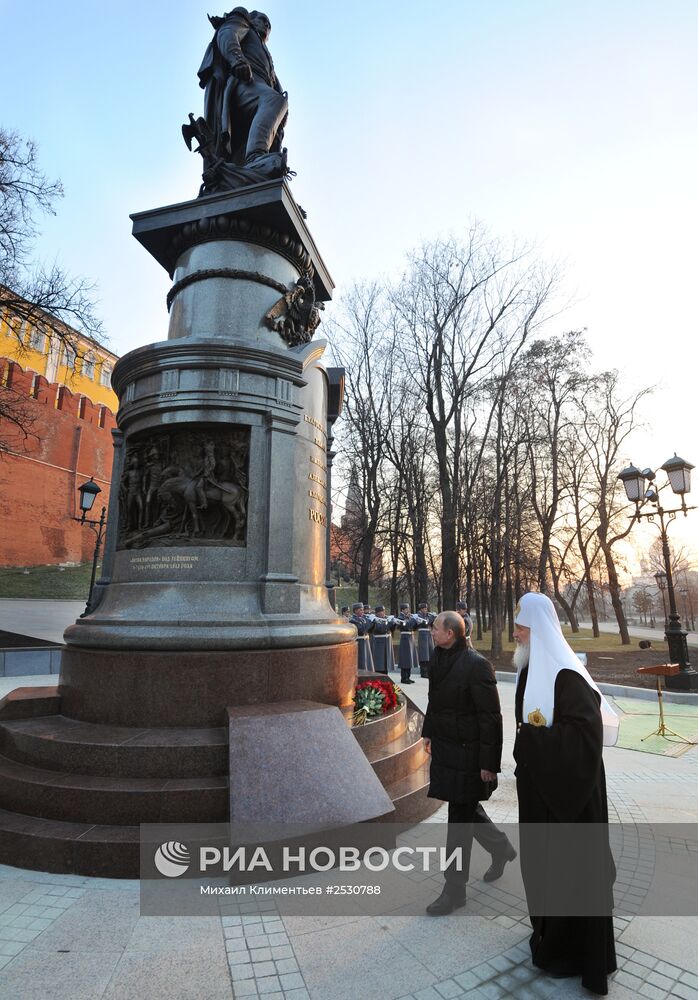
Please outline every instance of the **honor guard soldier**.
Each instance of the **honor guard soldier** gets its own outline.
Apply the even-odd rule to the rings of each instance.
[[[374,664],[376,672],[387,674],[395,668],[392,634],[398,623],[393,616],[387,617],[384,606],[380,605],[375,607],[375,613],[373,617],[373,628],[371,634],[371,642]]]
[[[472,641],[472,619],[469,613],[468,604],[463,601],[458,601],[456,605],[456,612],[463,618],[465,625],[465,636],[468,647],[473,648]]]
[[[352,605],[352,614],[348,621],[357,628],[358,635],[357,639],[358,663],[358,670],[363,671],[374,672],[374,667],[370,643],[369,642],[369,633],[372,628],[372,623],[365,617],[363,603],[359,602]]]
[[[417,651],[415,641],[415,632],[419,625],[418,617],[410,613],[409,604],[400,604],[400,613],[397,617],[396,623],[401,633],[398,655],[398,663],[401,674],[401,684],[415,683],[409,678],[412,670],[418,670]]]
[[[429,661],[434,650],[434,645],[431,633],[431,627],[437,616],[429,611],[428,602],[423,602],[419,604],[417,615],[419,623],[417,634],[417,645],[419,666],[421,678],[428,678],[428,667]]]

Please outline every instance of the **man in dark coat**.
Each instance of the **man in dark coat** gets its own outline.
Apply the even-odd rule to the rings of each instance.
[[[517,644],[514,661],[518,671],[515,705],[517,735],[514,748],[521,843],[521,866],[533,930],[530,943],[533,964],[557,977],[581,975],[582,985],[599,995],[608,994],[607,975],[616,969],[612,913],[615,870],[608,839],[608,812],[602,752],[602,744],[612,745],[617,737],[618,719],[592,678],[566,642],[552,602],[544,594],[528,593],[521,598],[514,634]],[[592,889],[594,893],[592,915],[538,915],[545,910],[545,902],[563,893],[572,910]],[[586,824],[571,859],[562,838],[569,824]],[[556,838],[554,826],[541,842],[543,824],[564,824]]]
[[[489,798],[497,783],[497,774],[500,770],[502,746],[502,718],[494,671],[486,659],[466,645],[465,626],[462,617],[455,612],[447,611],[438,615],[431,628],[436,649],[429,663],[429,700],[422,731],[427,752],[432,756],[428,796],[448,801],[447,855],[461,847],[463,851],[462,871],[452,867],[444,871],[445,885],[439,898],[427,907],[427,913],[434,916],[447,914],[464,905],[473,837],[492,855],[492,864],[484,876],[486,881],[493,881],[501,876],[507,862],[517,856],[505,834],[494,826],[479,802]]]

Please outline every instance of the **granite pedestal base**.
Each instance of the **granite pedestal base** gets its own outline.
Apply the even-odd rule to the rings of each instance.
[[[213,685],[227,674],[219,665],[210,673],[211,686],[199,688],[207,700],[208,724],[181,723],[197,715],[170,715],[170,724],[123,723],[124,718],[145,718],[137,709],[138,697],[149,698],[158,690],[165,720],[167,703],[184,712],[187,703],[168,696],[163,684],[119,693],[126,701],[122,722],[89,720],[72,717],[62,694],[54,688],[18,688],[0,702],[0,857],[4,863],[35,870],[97,876],[135,878],[139,876],[139,823],[223,823],[229,820],[234,797],[241,807],[240,791],[257,787],[260,763],[252,745],[257,724],[265,728],[267,750],[283,735],[274,728],[280,714],[297,723],[323,715],[330,721],[335,752],[328,745],[319,763],[315,741],[308,736],[295,763],[306,770],[295,785],[289,773],[284,779],[285,807],[293,817],[303,816],[308,803],[293,803],[294,795],[306,797],[314,766],[321,767],[321,782],[327,784],[336,775],[335,803],[345,803],[348,818],[361,819],[390,815],[397,823],[419,822],[441,804],[427,797],[428,764],[421,737],[421,713],[407,701],[389,715],[346,731],[356,739],[348,744],[337,732],[339,723],[351,727],[351,710],[337,711],[342,695],[331,705],[328,688],[321,688],[319,669],[306,669],[306,688],[321,691],[311,712],[300,694],[296,712],[285,703],[284,685],[277,686],[278,701],[228,709],[223,699],[213,714]],[[347,793],[350,775],[363,774],[363,787],[372,769],[371,809]],[[238,736],[245,726],[246,752],[241,754],[238,737],[229,743],[229,724],[238,719]],[[340,660],[330,682],[336,696],[345,683],[344,663]],[[109,671],[95,668],[93,693],[108,680]],[[79,653],[66,672],[88,670],[87,660],[79,661]],[[162,660],[157,670],[146,667],[151,676],[165,676]],[[298,686],[304,674],[300,663],[294,672]],[[357,679],[353,672],[349,693]]]
[[[158,727],[177,726],[194,727],[227,725],[226,707],[305,699],[342,708],[351,706],[356,675],[356,653],[352,643],[332,646],[263,650],[242,650],[178,653],[128,650],[116,651],[99,651],[68,647],[63,652],[59,689],[64,713],[74,719],[110,725]]]

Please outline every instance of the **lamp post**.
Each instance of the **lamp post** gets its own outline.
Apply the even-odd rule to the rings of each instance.
[[[664,613],[665,631],[668,625],[668,619],[665,595],[667,580],[667,574],[663,571],[659,570],[654,575],[655,580],[661,596]]]
[[[95,500],[101,490],[92,477],[79,487],[81,517],[72,518],[82,524],[87,524],[96,533],[96,540],[93,558],[90,585],[85,610],[80,617],[90,614],[93,609],[92,604],[92,597],[95,580],[97,564],[106,522],[106,507],[102,507],[99,521],[91,520],[86,517],[91,510]]]
[[[666,473],[668,481],[661,486],[655,486],[656,472],[648,468],[641,470],[631,464],[617,476],[623,483],[628,500],[634,503],[636,509],[630,521],[645,519],[653,523],[658,518],[666,580],[665,584],[669,603],[669,612],[665,632],[671,663],[678,663],[680,670],[678,674],[666,678],[667,688],[681,690],[698,690],[698,674],[690,665],[687,642],[687,632],[682,627],[676,604],[676,599],[672,573],[671,558],[667,533],[668,526],[680,511],[686,516],[688,511],[696,508],[686,506],[685,495],[690,492],[690,472],[695,466],[675,455],[660,467]],[[681,506],[673,509],[667,509],[662,506],[660,494],[668,485],[681,499]],[[650,509],[642,511],[647,504]],[[660,586],[663,596],[665,590]]]

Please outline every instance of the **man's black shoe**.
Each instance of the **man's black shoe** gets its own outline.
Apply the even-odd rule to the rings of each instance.
[[[506,849],[492,859],[492,863],[483,876],[483,880],[487,882],[492,882],[500,878],[504,871],[505,865],[517,857],[517,852],[511,844],[508,844]]]
[[[454,895],[445,887],[440,896],[432,903],[426,907],[426,913],[432,916],[446,915],[464,906],[466,902],[465,892]]]
[[[407,680],[402,680],[401,683],[402,685],[407,684],[411,684],[416,683],[410,679],[405,679]]]

